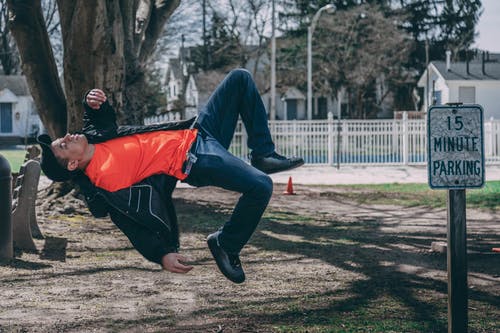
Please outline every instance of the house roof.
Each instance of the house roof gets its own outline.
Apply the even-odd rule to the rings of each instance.
[[[284,95],[283,94],[283,98],[288,99],[306,99],[306,98],[303,93],[299,91],[296,87],[288,87],[288,88]]]
[[[169,65],[167,73],[169,73],[172,71],[175,78],[177,79],[181,79],[182,77],[182,72],[181,63],[179,58],[170,58],[169,61]]]
[[[17,96],[27,96],[31,94],[28,87],[27,82],[25,77],[21,75],[0,75],[0,90],[8,89]]]
[[[198,92],[202,94],[211,94],[219,84],[224,78],[226,74],[216,71],[204,71],[206,72],[201,72],[194,74],[194,78]]]
[[[485,62],[485,72],[483,75],[482,68],[482,62],[475,61],[469,63],[469,73],[467,73],[467,64],[464,62],[453,62],[450,64],[450,68],[449,72],[446,68],[446,61],[433,61],[431,62],[443,77],[446,81],[455,80],[500,80],[500,62],[496,61]]]

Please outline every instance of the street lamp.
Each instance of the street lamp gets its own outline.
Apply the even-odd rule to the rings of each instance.
[[[312,36],[316,26],[318,20],[322,12],[326,10],[329,13],[333,13],[336,9],[335,5],[331,4],[327,4],[319,9],[314,16],[308,29],[307,52],[307,119],[312,119],[312,49]]]

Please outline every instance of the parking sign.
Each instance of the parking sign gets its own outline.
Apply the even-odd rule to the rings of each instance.
[[[427,117],[428,147],[428,171],[429,187],[436,189],[454,189],[477,188],[482,187],[484,183],[484,152],[483,129],[483,108],[479,105],[458,105],[451,105],[433,106],[429,108]]]

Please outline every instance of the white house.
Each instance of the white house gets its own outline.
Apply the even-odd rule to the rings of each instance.
[[[167,106],[165,118],[169,120],[186,119],[195,115],[206,103],[210,95],[224,77],[225,73],[213,71],[194,73],[190,68],[194,66],[190,61],[190,48],[181,48],[179,57],[169,59],[165,82],[167,89]],[[295,86],[283,86],[277,88],[275,104],[276,108],[276,120],[304,120],[308,118],[306,108],[307,102],[305,93]],[[247,46],[249,57],[244,68],[255,74],[254,78],[266,109],[269,113],[271,101],[270,88],[270,81],[268,71],[270,62],[267,53],[261,54],[257,60],[254,51],[255,47]],[[347,101],[338,102],[335,96],[327,96],[317,93],[313,95],[312,112],[312,119],[326,119],[330,111],[336,118],[339,113],[339,108],[347,110]]]
[[[450,57],[451,53],[447,52],[446,61],[431,61],[418,82],[418,86],[424,89],[424,99],[422,107],[426,111],[429,105],[461,102],[462,103],[473,103],[481,105],[484,111],[484,119],[488,119],[493,118],[500,119],[500,56],[495,54],[487,56],[483,56],[481,60],[475,60],[468,62],[451,62]]]
[[[167,112],[172,114],[171,115],[173,119],[170,120],[176,120],[181,118],[181,110],[183,107],[183,97],[185,86],[187,76],[188,76],[186,64],[182,63],[179,58],[169,59],[168,67],[166,75],[167,97]]]
[[[33,138],[39,133],[43,131],[43,125],[38,115],[32,98],[29,91],[25,77],[17,75],[0,75],[0,144],[5,143],[21,143],[21,138]]]

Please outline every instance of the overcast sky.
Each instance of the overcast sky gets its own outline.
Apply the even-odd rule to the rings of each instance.
[[[483,13],[480,18],[479,23],[477,26],[477,32],[479,32],[479,36],[476,38],[476,42],[475,46],[482,49],[492,52],[496,52],[500,53],[500,38],[499,34],[500,30],[500,0],[482,0],[482,4],[484,9]]]

